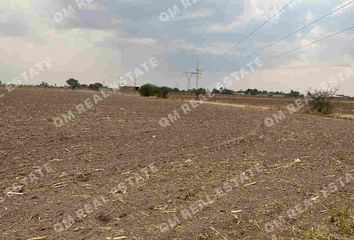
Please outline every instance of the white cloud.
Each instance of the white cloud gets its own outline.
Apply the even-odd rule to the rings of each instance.
[[[198,11],[193,12],[189,12],[182,16],[178,16],[174,18],[172,18],[172,21],[192,20],[203,18],[205,18],[213,15],[213,11],[209,9],[203,9]]]
[[[308,22],[310,22],[314,20],[315,18],[314,14],[313,13],[309,11],[309,12],[306,13],[306,18]]]
[[[127,43],[134,44],[138,44],[150,46],[154,46],[158,41],[156,39],[148,38],[121,38],[117,40],[120,41]]]
[[[313,44],[293,53],[289,55],[285,55],[275,60],[279,63],[274,67],[292,67],[308,65],[314,65],[312,66],[321,65],[346,64],[353,61],[354,57],[349,55],[351,54],[347,51],[351,48],[351,43],[354,34],[350,33],[344,33],[333,38]],[[311,30],[306,33],[299,35],[295,38],[293,40],[283,41],[278,44],[276,48],[275,47],[268,49],[265,55],[268,57],[277,55],[277,54],[303,46],[323,38],[324,37],[334,33],[334,31],[329,30],[325,27],[321,26],[314,26]]]
[[[342,2],[333,8],[334,11],[336,9],[347,4],[349,5],[341,10],[335,13],[335,15],[340,15],[344,13],[352,12],[354,9],[354,3],[350,3],[352,4],[348,4],[351,2],[352,1],[344,1]]]
[[[263,21],[268,19],[289,2],[286,0],[276,0],[272,1],[256,0],[243,0],[243,13],[230,23],[226,24],[212,24],[203,29],[207,32],[211,33],[216,33],[229,32],[233,31],[237,28],[248,24],[253,21]],[[292,8],[296,5],[297,1],[293,2],[288,8]],[[280,14],[274,19],[279,18]]]
[[[64,83],[67,78],[71,76],[87,82],[100,80],[109,75],[116,75],[121,71],[120,66],[121,55],[119,51],[110,51],[106,49],[97,47],[97,43],[101,42],[112,36],[112,30],[104,30],[81,28],[62,29],[60,30],[53,28],[50,21],[44,21],[44,19],[38,16],[38,12],[49,11],[55,11],[57,5],[49,4],[45,4],[45,2],[27,0],[29,1],[9,1],[1,5],[2,10],[17,15],[21,15],[21,18],[27,25],[28,30],[20,37],[10,35],[0,36],[0,46],[7,46],[0,53],[0,65],[13,66],[5,69],[3,77],[8,80],[12,77],[18,75],[38,62],[48,57],[52,59],[54,63],[53,67],[47,72],[42,74],[41,78],[47,79],[49,83]],[[16,18],[12,18],[6,22],[8,28],[18,20]],[[107,70],[107,65],[110,65],[113,60],[116,64],[116,67]]]
[[[182,16],[173,18],[169,24],[159,25],[151,20],[153,13],[157,14],[154,3],[143,4],[136,0],[95,0],[91,8],[79,11],[62,24],[54,24],[53,15],[64,8],[69,0],[3,0],[0,6],[0,43],[3,47],[0,53],[0,65],[3,73],[1,81],[21,73],[46,57],[51,57],[55,63],[51,70],[41,75],[41,80],[63,84],[67,78],[72,77],[84,82],[100,81],[129,71],[143,60],[153,56],[157,57],[161,64],[156,72],[151,72],[147,78],[168,86],[181,79],[181,66],[196,59],[185,59],[195,55],[210,57],[221,56],[233,46],[238,29],[247,30],[264,21],[286,4],[289,0],[266,1],[262,0],[241,0],[244,4],[243,12],[238,16],[234,16],[234,21],[224,24],[219,23],[224,16],[209,18],[216,13],[220,14],[232,12],[235,14],[239,9],[232,10],[237,4],[232,0],[222,0],[216,3],[209,0],[204,2],[205,6],[187,12]],[[279,58],[274,61],[274,74],[269,74],[269,79],[274,78],[274,89],[286,86],[306,85],[313,78],[322,78],[314,75],[316,70],[311,70],[311,75],[299,74],[295,71],[287,73],[277,71],[277,67],[292,67],[306,65],[320,65],[343,64],[353,61],[353,46],[354,34],[349,32],[299,51]],[[344,28],[342,19],[346,16],[345,25],[350,24],[350,14],[336,18],[334,15],[329,22],[317,24],[265,51],[264,59],[301,46]],[[329,1],[309,0],[293,6],[300,6],[291,14],[298,14],[297,20],[286,18],[279,25],[279,34],[285,35],[305,22],[314,20],[322,10],[329,12],[335,4]],[[254,45],[263,46],[272,40],[273,33],[262,31],[255,38],[249,39],[247,46],[238,49],[232,53],[236,63],[240,61],[240,56],[247,56],[255,50]],[[192,26],[197,27],[200,22],[208,24],[207,33],[202,35],[188,34]],[[256,76],[259,86],[268,87],[261,82],[267,78],[260,73]],[[236,34],[208,34],[208,32],[231,32]],[[171,61],[171,56],[177,53],[180,57]],[[353,9],[348,7],[343,13]],[[192,23],[182,22],[189,19]],[[227,70],[228,61],[224,61]],[[210,81],[216,81],[214,76]],[[143,5],[145,9],[138,9]],[[208,77],[206,72],[203,78]]]
[[[192,43],[179,39],[181,40],[175,40],[171,41],[168,45],[168,51],[177,51],[186,50],[198,53],[209,54],[217,56],[221,56],[222,55],[232,47],[233,47],[233,43],[218,43],[212,44],[205,46],[196,45]],[[233,56],[239,56],[239,52],[235,52],[230,54]]]

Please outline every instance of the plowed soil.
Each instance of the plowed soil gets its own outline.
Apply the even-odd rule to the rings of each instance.
[[[203,104],[187,114],[183,114],[171,126],[163,128],[159,124],[159,120],[175,110],[181,109],[182,101],[114,94],[61,128],[54,126],[53,118],[65,113],[92,96],[95,92],[83,92],[35,89],[31,90],[18,89],[0,99],[0,197],[1,239],[8,240],[21,239],[96,239],[322,239],[354,239],[353,231],[354,191],[354,121],[301,114],[287,115],[284,120],[272,127],[264,127],[263,120],[275,113],[269,110]],[[287,219],[277,227],[273,220],[290,209],[296,209],[296,218]],[[313,205],[305,210],[304,200],[313,199]],[[237,185],[227,185],[235,176],[239,180]],[[69,224],[62,223],[69,215],[75,220]],[[37,171],[44,166],[50,166],[51,171]],[[31,179],[25,184],[21,184],[24,177]],[[253,174],[240,174],[251,169]],[[206,205],[196,205],[201,199]],[[208,195],[213,201],[207,204]],[[33,180],[33,171],[37,178]]]

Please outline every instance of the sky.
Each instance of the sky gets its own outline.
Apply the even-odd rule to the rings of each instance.
[[[295,90],[303,92],[310,88],[319,88],[331,78],[342,94],[354,96],[354,29],[316,43],[285,55],[278,55],[354,26],[354,3],[348,6],[269,48],[261,50],[266,46],[286,36],[290,33],[351,1],[341,0],[296,0],[251,35],[248,35],[271,17],[291,0],[123,0],[0,0],[0,81],[8,83],[25,72],[29,72],[38,63],[50,58],[53,62],[52,66],[25,79],[28,83],[37,83],[44,81],[50,84],[64,85],[67,79],[74,78],[83,83],[108,82],[117,81],[131,72],[135,73],[138,86],[145,83],[182,88],[186,88],[186,80],[185,71],[194,71],[198,61],[203,72],[198,86],[213,89],[223,79],[242,69],[248,71],[240,78],[231,77],[232,83],[230,88],[235,90],[251,88],[288,91]],[[248,65],[259,58],[263,63],[251,71]],[[156,58],[159,65],[154,67],[146,64],[152,58]],[[196,86],[195,77],[191,85]]]

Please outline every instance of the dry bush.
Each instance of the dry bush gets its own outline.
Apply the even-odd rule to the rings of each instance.
[[[335,108],[335,104],[333,100],[333,98],[336,94],[337,93],[337,89],[319,90],[314,89],[316,90],[308,90],[307,95],[311,100],[309,104],[310,109],[322,114],[331,114],[334,112]]]

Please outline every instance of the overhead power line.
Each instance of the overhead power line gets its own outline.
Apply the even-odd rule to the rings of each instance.
[[[300,47],[284,52],[269,58],[265,60],[265,62],[270,61],[276,58],[283,56],[302,49],[312,45],[319,42],[332,38],[343,33],[351,30],[354,29],[354,26],[353,26],[351,27],[350,27],[341,31],[327,35],[327,36],[309,43],[306,44]]]
[[[250,55],[248,55],[244,58],[247,59],[255,55],[259,52],[260,53],[269,48],[272,47],[282,41],[289,38],[297,33],[302,31],[303,30],[316,23],[317,23],[333,14],[346,7],[353,3],[354,3],[354,1],[351,1],[347,3],[326,14],[315,20],[299,28],[293,32],[278,40],[267,45],[263,47],[257,51],[254,52]]]
[[[231,48],[220,57],[222,57],[228,54],[239,47],[239,46],[247,40],[254,34],[267,24],[275,17],[294,2],[297,0],[292,0],[289,2],[274,14],[263,23],[255,29],[252,31],[244,38]]]
[[[278,40],[262,48],[261,51],[267,48],[271,47],[280,42],[286,39],[316,23],[326,18],[344,8],[354,3],[354,1],[350,1],[328,13],[299,28],[293,32]],[[307,47],[323,41],[334,37],[350,30],[354,29],[354,26],[348,28],[338,32],[333,33],[322,38],[306,44],[300,47],[281,53],[264,60],[264,62],[272,61],[276,58],[292,53]],[[258,31],[286,8],[290,5],[297,0],[293,0],[288,3],[274,14],[266,21],[258,27],[249,33],[248,35],[220,57],[222,57],[226,55],[232,51],[237,48],[254,34]],[[284,67],[278,69],[290,69],[311,68],[329,68],[348,67],[352,67],[348,65],[334,65],[332,66],[306,66]],[[249,57],[253,55],[247,56]]]
[[[276,68],[276,70],[286,70],[299,69],[312,69],[331,68],[343,68],[354,67],[351,65],[341,65],[323,66],[319,65],[317,66],[313,65],[311,66],[298,66],[288,67],[284,67]],[[272,68],[270,69],[265,68],[264,70],[275,70],[275,69]]]
[[[293,32],[278,40],[266,46],[259,50],[262,51],[273,46],[278,43],[288,38],[301,31],[318,22],[319,22],[324,19],[335,13],[344,8],[348,6],[354,2],[354,1],[351,1],[337,8],[329,13],[328,13],[317,19],[299,28]]]

